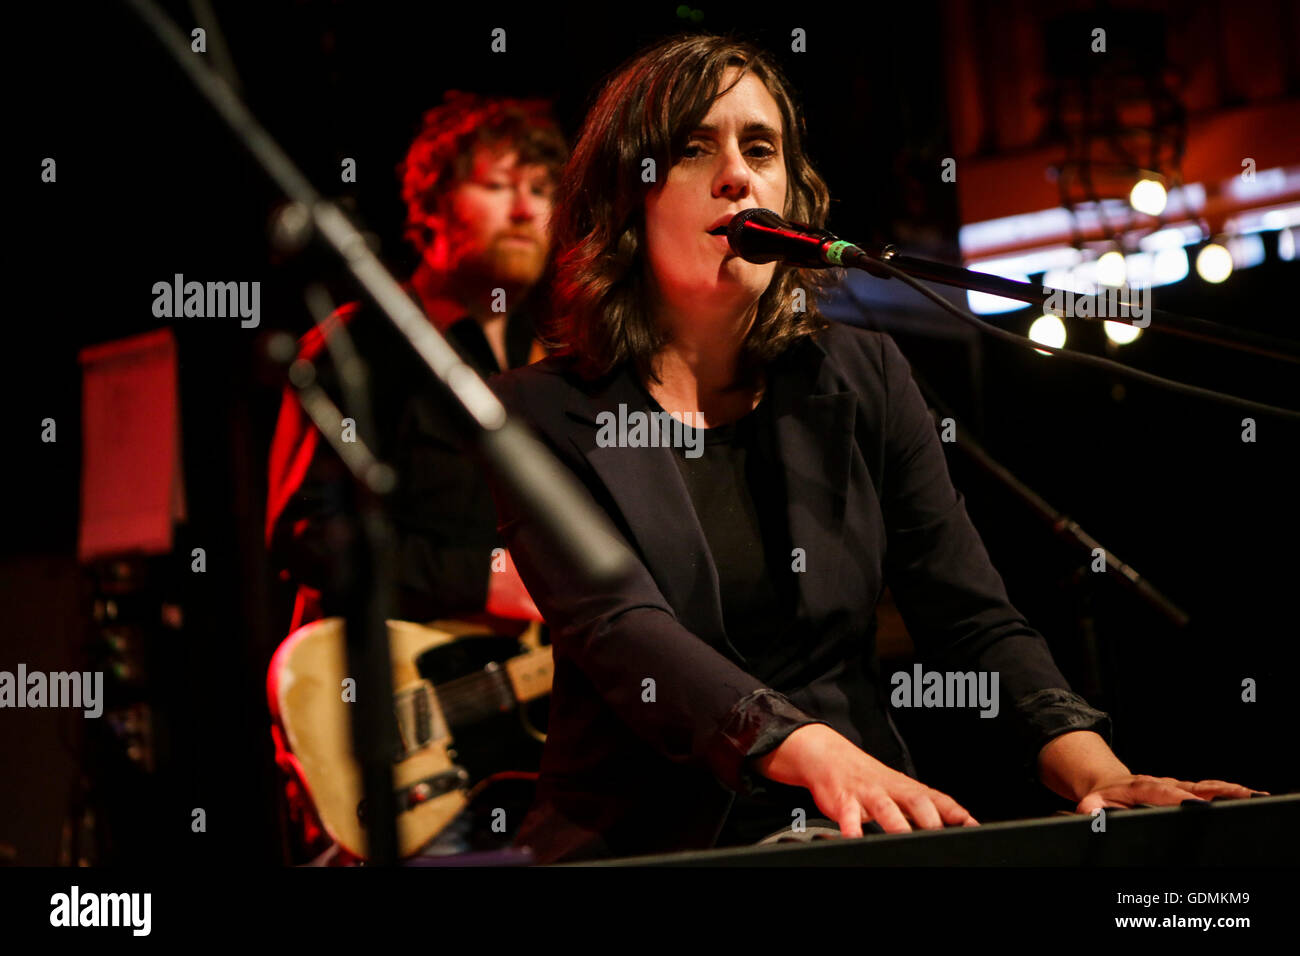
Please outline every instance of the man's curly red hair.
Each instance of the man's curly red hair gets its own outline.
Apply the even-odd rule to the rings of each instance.
[[[546,166],[556,180],[569,154],[565,139],[552,117],[546,100],[487,97],[459,91],[446,92],[443,104],[426,112],[421,127],[398,169],[407,210],[405,235],[422,252],[431,239],[425,220],[436,209],[439,198],[471,172],[476,147],[518,152],[518,164]]]

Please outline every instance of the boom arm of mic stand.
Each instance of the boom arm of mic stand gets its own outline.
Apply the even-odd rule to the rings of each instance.
[[[943,263],[898,254],[896,247],[887,244],[878,250],[864,250],[868,254],[861,258],[853,257],[853,265],[881,279],[891,277],[871,262],[874,257],[915,278],[1017,300],[1043,307],[1053,295],[1093,299],[1092,315],[1091,320],[1126,322],[1125,318],[1104,315],[1100,306],[1104,301],[1106,309],[1125,305],[1129,312],[1142,311],[1128,301],[1109,302],[1106,296],[1087,296],[979,272]],[[1150,314],[1152,329],[1199,341],[1295,364],[1300,364],[1296,343],[1249,330],[1226,327],[1206,320],[1152,308]]]
[[[1017,498],[1056,536],[1078,551],[1080,555],[1090,557],[1099,549],[1104,553],[1108,570],[1117,571],[1119,584],[1180,630],[1188,626],[1190,619],[1187,613],[1153,586],[1132,567],[1104,548],[1074,520],[1056,509],[994,458],[961,426],[930,385],[914,371],[913,377],[929,404],[940,414],[952,420],[958,441],[953,444],[975,464]]]

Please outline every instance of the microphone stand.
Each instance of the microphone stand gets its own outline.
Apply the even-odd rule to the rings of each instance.
[[[1088,304],[1087,309],[1069,308],[1068,313],[1089,312],[1078,317],[1092,320],[1122,322],[1145,329],[1152,322],[1138,325],[1133,319],[1115,314],[1121,312],[1160,319],[1156,330],[1300,365],[1300,344],[1253,332],[1150,308],[1150,303],[1132,303],[1116,289],[1093,295],[1049,288],[933,261],[900,255],[893,244],[875,245],[870,252],[823,229],[786,220],[768,208],[753,207],[735,214],[725,228],[733,252],[753,264],[780,260],[808,268],[859,268],[878,278],[918,279],[1036,304],[1055,313],[1053,299]],[[1300,418],[1300,413],[1237,399],[1235,405]],[[968,319],[932,291],[917,285],[918,290],[961,318]],[[970,317],[1000,338],[1009,333]],[[1214,396],[1209,390],[1186,385],[1182,390]],[[1072,361],[1096,364],[1078,352],[1070,356]],[[1055,354],[1067,354],[1049,345],[1045,348]],[[1129,372],[1135,377],[1142,377],[1134,369]]]
[[[970,462],[1009,492],[1045,527],[1072,552],[1079,563],[1066,579],[1075,598],[1074,611],[1085,695],[1091,700],[1096,695],[1113,701],[1107,708],[1112,710],[1119,703],[1112,680],[1113,653],[1105,654],[1109,667],[1104,665],[1092,605],[1093,588],[1100,576],[1136,598],[1181,634],[1190,624],[1190,616],[1128,564],[1086,532],[1076,520],[1058,510],[988,453],[951,415],[955,425],[956,445]],[[941,402],[936,400],[933,390],[914,376],[936,414],[947,414]],[[1091,574],[1090,567],[1098,550],[1104,557],[1106,574]]]
[[[1300,345],[1257,333],[1234,330],[1227,327],[1150,308],[1150,301],[1140,306],[1120,298],[1117,289],[1098,295],[1081,295],[900,255],[890,244],[879,249],[877,257],[827,231],[797,222],[788,222],[769,209],[753,207],[734,214],[724,229],[733,252],[749,262],[764,263],[780,260],[806,268],[859,268],[876,277],[899,279],[962,321],[975,326],[994,338],[1043,351],[1070,363],[1108,369],[1131,379],[1255,412],[1300,421],[1300,410],[1284,408],[1161,377],[1149,372],[1084,352],[1038,343],[968,314],[916,280],[922,279],[1042,305],[1046,311],[1057,312],[1057,296],[1069,303],[1064,313],[1089,312],[1079,317],[1119,322],[1118,311],[1155,314],[1163,323],[1157,329],[1300,365]],[[1072,306],[1079,300],[1089,303],[1089,309],[1075,310]]]
[[[1121,312],[1160,319],[1157,330],[1300,365],[1300,345],[1260,333],[1231,328],[1216,323],[1149,308],[1150,303],[1132,303],[1116,289],[1093,295],[1049,288],[937,262],[901,255],[893,244],[879,244],[867,250],[824,230],[801,222],[788,221],[768,208],[752,207],[735,214],[725,228],[732,251],[751,263],[764,263],[780,260],[815,270],[830,267],[858,268],[884,280],[900,275],[1022,301],[1056,311],[1048,301],[1057,298],[1071,303],[1088,302],[1088,309],[1070,308],[1069,312],[1087,311],[1078,318],[1138,325],[1134,320],[1113,313]],[[916,286],[929,297],[935,294]]]
[[[1043,306],[1054,296],[1070,296],[1073,301],[1090,300],[1092,315],[1075,317],[1098,321],[1112,321],[1134,325],[1131,318],[1103,314],[1123,307],[1131,316],[1146,311],[1116,293],[1114,299],[1107,293],[1088,295],[1059,290],[975,271],[935,261],[901,255],[893,244],[885,244],[858,257],[845,254],[845,263],[857,266],[879,278],[893,278],[872,261],[878,260],[915,278]],[[1151,307],[1149,314],[1151,328],[1194,340],[1300,365],[1300,354],[1295,343],[1249,330],[1225,327],[1220,324]]]
[[[1075,550],[1081,559],[1091,560],[1096,550],[1101,550],[1105,556],[1107,570],[1117,571],[1120,585],[1179,630],[1188,626],[1188,614],[1156,589],[1133,568],[1088,534],[1076,521],[1054,507],[988,453],[959,422],[938,396],[932,387],[913,372],[913,377],[936,414],[952,419],[957,440],[955,444],[975,465],[1009,491],[1059,539]]]
[[[373,253],[337,205],[324,199],[259,123],[227,82],[190,51],[189,39],[153,0],[126,0],[132,8],[265,171],[344,260],[352,274],[444,386],[447,397],[468,419],[475,434],[476,448],[524,513],[534,517],[551,545],[575,568],[575,586],[603,587],[624,577],[631,566],[631,554],[606,517],[583,498],[576,481],[529,431],[509,417],[493,393],[427,320],[422,312]],[[358,682],[352,725],[354,750],[362,769],[369,857],[377,865],[392,865],[397,859],[396,817],[387,729],[395,729],[385,613],[385,587],[390,579],[389,534],[376,500],[386,484],[374,469],[357,486],[363,540],[353,582],[364,587],[364,593],[350,595],[347,644],[349,665]]]

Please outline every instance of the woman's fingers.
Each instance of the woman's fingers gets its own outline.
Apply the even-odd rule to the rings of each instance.
[[[906,833],[918,829],[942,829],[947,825],[978,826],[978,822],[968,811],[948,795],[936,790],[907,787],[891,792],[882,787],[872,787],[856,795],[846,794],[831,808],[823,808],[840,826],[842,835],[846,837],[861,837],[863,823],[873,821],[888,833]]]
[[[1206,780],[1197,782],[1178,781],[1178,786],[1185,790],[1191,791],[1201,797],[1224,796],[1240,798],[1248,798],[1253,793],[1264,793],[1264,791],[1258,791],[1239,785],[1217,780]]]
[[[849,759],[835,760],[837,755],[815,747],[811,750],[795,748],[792,756],[812,761],[810,766],[796,777],[807,787],[819,809],[838,824],[845,838],[862,837],[862,823],[871,821],[888,833],[909,833],[915,828],[935,830],[951,825],[979,825],[970,813],[949,796],[884,765],[841,738]],[[782,747],[797,744],[792,735]],[[839,743],[833,734],[829,744]]]
[[[941,829],[948,825],[977,826],[978,822],[968,811],[947,794],[931,788],[925,790],[908,792],[895,796],[896,803],[923,829]]]
[[[945,824],[972,826],[979,825],[977,820],[969,812],[950,796],[939,791],[932,790],[931,794],[935,804]]]
[[[1122,806],[1109,801],[1099,792],[1095,792],[1086,796],[1078,805],[1076,809],[1079,814],[1091,815],[1095,810],[1105,808],[1122,808]]]
[[[1129,808],[1137,804],[1148,804],[1154,806],[1177,804],[1185,800],[1197,800],[1205,797],[1183,788],[1175,779],[1137,776],[1130,779],[1088,794],[1077,806],[1078,813],[1089,814],[1099,808]]]
[[[899,806],[907,811],[908,816],[923,829],[943,829],[943,822],[929,792],[922,790],[901,793],[894,798]]]
[[[1135,795],[1135,802],[1156,805],[1166,805],[1183,801],[1201,799],[1196,793],[1183,789],[1171,778],[1148,780],[1139,780],[1132,785],[1132,790]]]
[[[862,807],[858,801],[849,797],[845,796],[835,817],[841,828],[842,835],[846,838],[856,838],[862,836]]]
[[[888,833],[898,833],[911,832],[912,828],[909,824],[898,806],[888,793],[882,789],[876,789],[868,792],[861,801],[870,818]]]

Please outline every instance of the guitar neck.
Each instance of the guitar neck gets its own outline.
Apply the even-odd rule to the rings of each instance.
[[[548,645],[510,659],[505,662],[506,672],[516,699],[520,703],[525,703],[550,693],[554,670],[552,648]]]
[[[551,646],[544,646],[513,657],[500,664],[493,664],[481,671],[440,684],[432,688],[438,702],[438,709],[450,725],[460,726],[516,709],[520,705],[550,694],[553,669]]]

